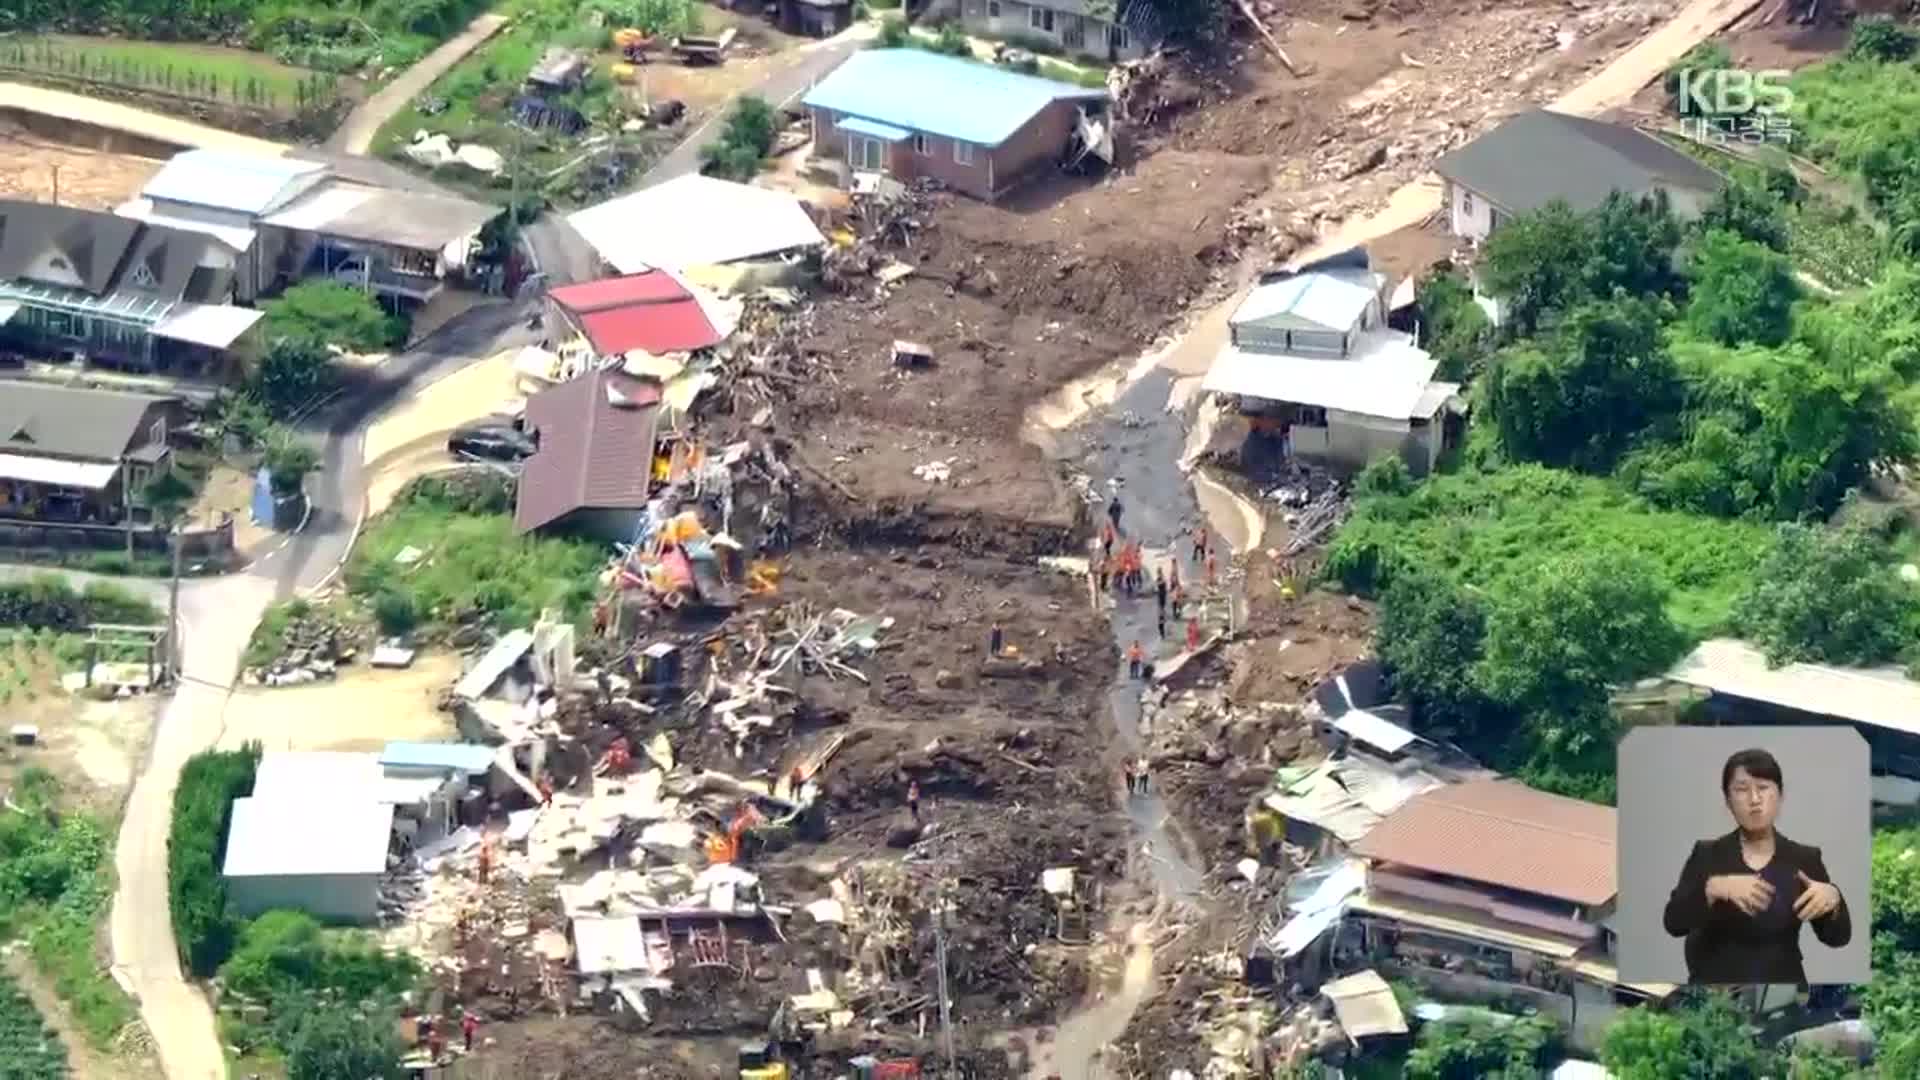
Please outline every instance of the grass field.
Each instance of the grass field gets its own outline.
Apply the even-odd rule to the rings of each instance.
[[[256,88],[261,103],[291,108],[306,86],[310,89],[316,79],[332,81],[334,77],[283,64],[266,55],[245,50],[200,44],[126,40],[74,35],[45,35],[0,41],[0,68],[88,78],[121,85],[144,86],[190,96],[248,101],[246,87]]]

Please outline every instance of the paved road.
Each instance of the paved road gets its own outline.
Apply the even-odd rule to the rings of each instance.
[[[367,374],[303,424],[301,434],[323,444],[322,469],[308,482],[314,509],[306,528],[280,549],[236,575],[187,581],[181,591],[182,680],[160,710],[149,757],[129,796],[114,855],[118,882],[109,926],[115,969],[133,989],[168,1080],[217,1080],[227,1073],[212,1011],[201,991],[184,979],[170,922],[167,887],[167,842],[171,802],[181,767],[191,755],[217,743],[222,731],[222,717],[247,639],[269,603],[327,582],[350,550],[364,508],[360,446],[362,434],[373,418],[410,387],[430,381],[495,352],[532,338],[525,326],[527,306],[501,302],[469,310],[405,353]],[[164,595],[164,585],[128,580],[122,584]],[[0,577],[33,573],[32,568],[0,568]]]
[[[459,35],[450,39],[390,82],[354,109],[343,124],[326,142],[328,149],[366,155],[378,130],[449,69],[505,26],[509,20],[502,15],[484,14],[474,19]]]

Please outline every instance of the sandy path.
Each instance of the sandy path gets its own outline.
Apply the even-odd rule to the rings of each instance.
[[[507,24],[507,17],[485,13],[476,18],[458,35],[444,43],[356,107],[341,126],[327,141],[327,148],[360,155],[367,154],[379,129],[442,75]]]

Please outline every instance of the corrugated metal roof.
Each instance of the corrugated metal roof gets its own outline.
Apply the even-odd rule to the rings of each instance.
[[[1410,416],[1417,418],[1431,418],[1458,395],[1461,387],[1458,383],[1435,381],[1428,384],[1415,404]]]
[[[1384,275],[1361,271],[1345,273],[1313,272],[1263,284],[1254,288],[1229,319],[1234,326],[1253,324],[1274,328],[1321,329],[1344,332],[1355,329],[1367,307],[1377,298],[1379,288],[1385,281]]]
[[[600,368],[529,398],[525,417],[540,434],[539,450],[526,462],[518,488],[515,517],[520,531],[535,529],[581,507],[636,509],[645,506],[651,490],[652,465],[660,392],[658,384],[617,371]]]
[[[657,267],[680,271],[695,266],[726,263],[795,249],[822,246],[826,241],[798,198],[787,193],[696,174],[689,174],[573,213],[567,220],[614,268],[626,275]]]
[[[1721,638],[1705,641],[1668,673],[1669,679],[1724,694],[1920,736],[1920,684],[1894,668],[1865,669],[1801,663],[1770,668],[1762,652],[1738,640]]]
[[[468,743],[432,743],[397,741],[387,743],[378,760],[383,767],[400,768],[443,768],[460,770],[470,774],[486,773],[491,767],[495,758],[495,752],[491,747]]]
[[[1365,335],[1356,355],[1343,358],[1325,358],[1252,352],[1230,345],[1223,348],[1202,382],[1203,390],[1315,406],[1395,420],[1411,419],[1427,390],[1438,362],[1404,336],[1388,330]]]
[[[141,190],[144,197],[258,215],[277,207],[299,180],[325,171],[325,166],[312,162],[211,150],[195,149],[176,154]]]
[[[385,872],[394,812],[391,805],[318,789],[301,798],[251,797],[234,801],[223,873],[225,877],[375,875]]]
[[[911,133],[905,128],[862,118],[849,116],[842,118],[837,122],[836,127],[841,130],[869,136],[891,142],[901,142],[908,138]]]
[[[1338,718],[1333,725],[1336,729],[1349,736],[1389,754],[1397,753],[1419,738],[1409,731],[1362,709],[1352,709]]]
[[[572,922],[579,972],[583,975],[595,975],[648,969],[648,951],[638,918],[628,916],[620,918],[576,918]]]
[[[216,349],[225,349],[265,316],[263,311],[235,306],[183,303],[175,306],[148,331],[157,337],[197,344]]]
[[[803,104],[989,147],[1001,144],[1054,100],[1104,101],[1107,92],[1008,71],[990,65],[913,48],[868,49],[854,54],[804,96]]]
[[[1616,896],[1616,812],[1613,808],[1538,791],[1513,780],[1478,780],[1434,789],[1411,799],[1353,846],[1354,853],[1379,861],[1587,905],[1600,905]]]
[[[123,204],[114,210],[117,215],[157,225],[200,233],[214,238],[237,253],[248,251],[257,236],[255,230],[249,227],[224,225],[198,220],[181,215],[169,214],[156,210],[151,199],[139,198]]]
[[[286,206],[262,219],[264,224],[300,231],[316,231],[376,196],[376,189],[331,180],[314,187]]]
[[[549,291],[550,298],[573,318],[598,354],[608,357],[638,350],[656,354],[690,351],[718,344],[724,337],[690,289],[664,271],[655,271],[566,286]]]
[[[1371,892],[1364,892],[1350,900],[1350,911],[1392,919],[1405,925],[1420,927],[1457,937],[1520,949],[1558,960],[1570,960],[1581,951],[1582,943],[1543,932],[1529,932],[1518,924],[1502,922],[1465,908],[1449,907],[1444,912],[1426,908],[1414,902],[1387,898]]]

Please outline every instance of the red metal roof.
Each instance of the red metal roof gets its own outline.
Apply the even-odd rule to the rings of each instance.
[[[539,434],[539,449],[524,465],[518,489],[515,520],[522,533],[550,523],[568,513],[581,508],[638,508],[645,505],[649,495],[660,386],[615,370],[593,370],[529,398],[525,418]]]
[[[722,337],[691,292],[672,276],[658,270],[550,289],[549,297],[568,314],[600,355],[615,355],[638,349],[654,354],[688,351],[718,344]]]

